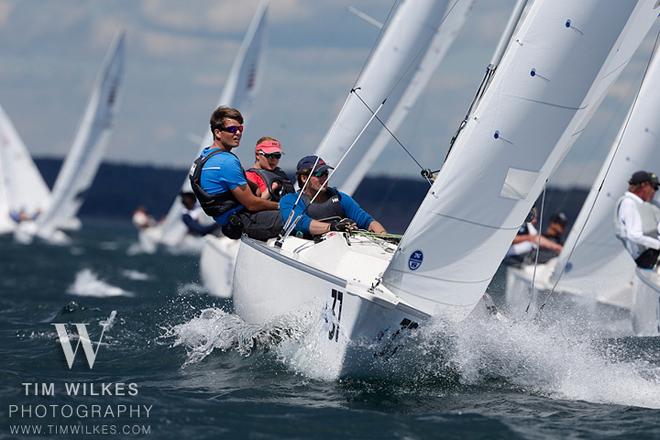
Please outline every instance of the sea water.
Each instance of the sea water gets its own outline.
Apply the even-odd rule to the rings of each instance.
[[[0,237],[0,326],[2,363],[0,438],[60,437],[231,438],[534,438],[660,438],[660,338],[639,338],[600,330],[592,326],[577,325],[575,316],[551,320],[510,317],[451,325],[434,321],[408,335],[395,355],[375,362],[373,372],[340,381],[327,379],[306,336],[314,330],[315,320],[307,316],[289,316],[260,327],[245,323],[233,313],[231,301],[211,297],[199,282],[198,256],[161,254],[147,255],[135,251],[136,234],[128,225],[86,222],[69,247],[15,244],[10,237]],[[55,323],[64,324],[73,351],[79,345],[70,369]],[[93,368],[75,324],[85,324],[93,359]],[[503,294],[503,277],[500,272],[489,289],[497,302]]]

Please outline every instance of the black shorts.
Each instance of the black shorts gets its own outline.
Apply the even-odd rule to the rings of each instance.
[[[268,211],[251,212],[243,211],[235,214],[230,222],[231,226],[223,226],[223,231],[228,238],[236,239],[240,238],[241,232],[246,234],[251,238],[263,241],[277,237],[282,230],[283,225],[279,210],[270,210]],[[240,226],[236,225],[238,219]]]

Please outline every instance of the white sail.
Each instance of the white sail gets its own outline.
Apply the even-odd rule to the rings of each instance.
[[[368,122],[373,115],[369,108],[375,112],[386,98],[388,99],[378,112],[378,117],[385,121],[393,113],[407,86],[421,68],[430,68],[429,77],[433,69],[431,61],[424,57],[435,38],[446,14],[450,11],[451,21],[455,18],[452,9],[447,0],[418,0],[403,2],[387,26],[372,56],[354,86],[355,92],[350,93],[338,116],[318,147],[316,154],[332,165],[336,165]],[[356,164],[361,161],[366,149],[381,131],[382,126],[374,119],[345,159],[345,163]],[[353,167],[340,167],[333,173],[332,184],[342,189]],[[462,1],[456,5],[459,15],[467,2]],[[415,78],[420,81],[418,95],[427,79]],[[429,62],[429,66],[419,67],[423,61]],[[456,17],[459,28],[461,23],[461,17]],[[354,180],[353,186],[357,186]]]
[[[660,92],[657,87],[660,82],[660,57],[656,54],[647,71],[637,98],[618,134],[566,242],[551,279],[553,283],[566,267],[558,285],[559,290],[568,290],[629,308],[632,300],[630,284],[634,274],[635,264],[615,235],[613,219],[617,200],[627,191],[627,181],[635,171],[648,169],[655,172],[660,172],[660,139],[658,119],[660,112]],[[574,249],[569,261],[569,253]],[[622,297],[622,292],[629,293]]]
[[[267,40],[267,15],[269,0],[262,0],[258,7],[242,42],[217,106],[223,105],[238,108],[247,120],[252,102],[262,83],[264,54]],[[176,246],[181,242],[187,233],[187,229],[181,219],[181,206],[180,197],[177,196],[171,206],[163,222],[150,232],[155,240],[167,246]],[[213,143],[211,131],[207,128],[206,133],[199,151]],[[181,187],[181,191],[192,191],[187,175]]]
[[[10,212],[23,210],[27,216],[31,216],[47,209],[50,205],[50,192],[24,144],[4,110],[0,105],[0,174],[2,178],[0,194],[0,232],[8,232],[12,230],[14,225],[9,216]]]
[[[388,99],[392,114],[386,119],[386,125],[391,132],[396,133],[440,64],[459,33],[473,4],[473,0],[454,0],[448,7],[443,20],[410,81],[406,82],[407,86],[400,96],[393,95]],[[341,190],[350,195],[354,193],[361,182],[392,138],[391,134],[383,128],[369,147],[352,169],[341,185]],[[382,120],[385,115],[379,112]],[[370,139],[366,137],[365,142]]]
[[[124,34],[122,31],[115,39],[109,50],[99,75],[94,85],[94,89],[70,151],[65,159],[54,186],[52,196],[53,202],[50,208],[36,219],[38,233],[47,233],[63,227],[75,217],[96,174],[112,130],[114,116],[119,100],[118,92],[124,65]]]
[[[637,2],[608,2],[606,7],[598,0],[554,0],[535,2],[512,39],[491,83],[455,144],[453,150],[402,239],[397,252],[383,275],[383,284],[418,310],[452,319],[463,319],[471,312],[480,299],[522,222],[551,174],[579,135],[604,96],[607,89],[625,66],[656,19],[659,6],[657,0],[644,0]]]

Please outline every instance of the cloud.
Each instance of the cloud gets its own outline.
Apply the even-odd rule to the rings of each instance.
[[[12,12],[15,7],[15,5],[13,2],[9,2],[5,1],[0,3],[0,27],[2,27],[6,25],[10,16]]]

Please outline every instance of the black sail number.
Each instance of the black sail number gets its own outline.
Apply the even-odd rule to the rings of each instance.
[[[332,324],[330,331],[329,329],[328,336],[329,340],[333,340],[338,341],[339,333],[339,329],[341,318],[343,302],[343,292],[339,291],[333,288],[331,293],[332,303],[332,314],[334,318]]]

